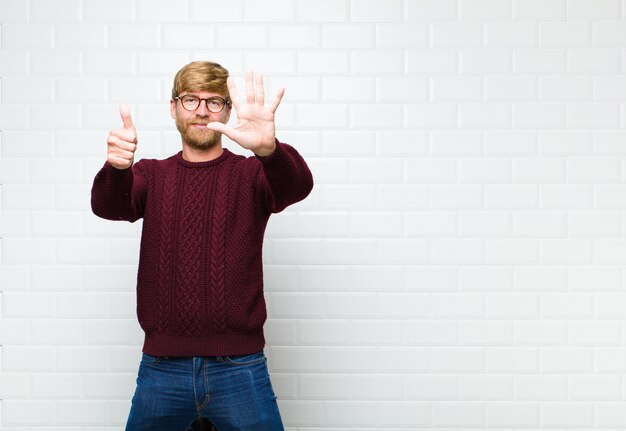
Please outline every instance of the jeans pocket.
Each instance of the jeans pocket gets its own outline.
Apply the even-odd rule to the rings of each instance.
[[[141,362],[146,365],[154,365],[158,363],[162,360],[162,357],[154,356],[144,353],[142,353],[142,357]]]
[[[238,366],[254,365],[260,363],[264,362],[266,358],[263,352],[260,352],[248,355],[228,356],[224,357],[225,362],[231,365]]]

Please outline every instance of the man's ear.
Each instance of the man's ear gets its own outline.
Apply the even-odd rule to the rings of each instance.
[[[174,119],[176,119],[176,100],[172,99],[170,101],[170,107],[171,117]]]

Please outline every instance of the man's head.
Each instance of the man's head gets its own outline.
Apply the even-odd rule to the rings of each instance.
[[[208,149],[220,143],[221,133],[210,130],[203,126],[210,122],[215,121],[226,123],[230,117],[231,105],[227,85],[228,71],[217,63],[200,61],[187,64],[175,76],[172,90],[171,109],[171,115],[176,121],[177,128],[181,134],[184,143],[194,148],[201,149]],[[209,110],[210,100],[201,100],[196,109],[189,110],[189,104],[183,105],[182,96],[191,95],[197,98],[210,99],[214,97],[218,97],[227,102],[220,112],[210,112],[215,110],[213,106]]]

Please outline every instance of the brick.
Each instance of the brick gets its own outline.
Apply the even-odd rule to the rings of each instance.
[[[541,247],[542,261],[544,262],[557,263],[586,263],[590,262],[592,258],[591,243],[584,240],[579,240],[555,239],[542,241]]]
[[[513,392],[513,384],[511,379],[507,376],[492,375],[480,376],[475,376],[468,375],[461,376],[459,380],[460,394],[459,398],[465,400],[503,400],[511,397]]]
[[[521,158],[513,161],[513,182],[520,183],[557,183],[564,182],[565,178],[565,164],[563,160],[556,158],[549,159],[543,158]]]
[[[33,75],[79,75],[81,72],[81,53],[73,51],[30,51],[30,73]]]
[[[526,373],[539,371],[539,363],[538,350],[534,348],[512,347],[498,347],[494,348],[487,348],[485,353],[486,359],[486,370],[491,373]]]
[[[42,24],[36,25],[29,25],[14,23],[3,23],[2,30],[2,48],[6,50],[53,49],[54,37],[54,26]]]
[[[514,402],[506,402],[488,405],[486,414],[488,422],[494,426],[511,427],[529,427],[529,429],[535,428],[539,426],[539,405],[536,403],[524,403],[516,401]]]
[[[384,4],[373,0],[350,0],[350,17],[351,21],[360,22],[375,22],[402,21],[404,13],[404,4],[402,0],[390,0]]]
[[[50,1],[42,0],[33,0],[30,5],[30,18],[31,22],[38,22],[38,21],[59,23],[57,22],[79,22],[81,9],[80,4],[80,0],[72,0],[68,1],[60,0],[54,0]]]
[[[30,105],[29,109],[31,121],[31,128],[41,130],[60,130],[79,129],[81,107],[76,104],[59,104],[50,105]]]
[[[227,3],[220,2],[216,0],[191,0],[190,7],[190,15],[192,21],[208,22],[212,21],[215,22],[242,21],[242,0],[234,0]]]
[[[492,294],[487,297],[487,317],[494,319],[527,319],[539,317],[539,302],[537,296],[533,294],[514,294],[508,293],[506,294]]]
[[[541,408],[541,423],[551,427],[569,427],[573,426],[580,427],[588,427],[593,426],[593,403],[577,402],[571,401],[566,403],[560,402],[542,403]]]
[[[112,0],[106,4],[103,3],[97,0],[83,0],[82,17],[84,22],[129,22],[133,20],[134,16],[134,9],[133,5],[123,0]]]
[[[591,23],[582,22],[547,22],[539,23],[539,47],[543,48],[548,47],[559,47],[574,48],[587,47],[591,46],[592,38],[592,30]]]
[[[439,402],[434,402],[432,408],[432,416],[433,424],[437,427],[449,427],[466,426],[479,428],[485,425],[485,415],[482,403],[470,402],[466,401],[462,403],[460,402],[443,401]]]
[[[54,99],[54,80],[50,78],[21,78],[3,77],[2,82],[2,103],[51,103]]]
[[[412,264],[423,263],[427,261],[427,255],[428,255],[426,242],[418,239],[388,239],[384,240],[379,240],[377,251],[377,259],[379,263],[384,263],[388,264],[393,263],[399,263]]]
[[[43,400],[3,400],[3,425],[16,426],[20,425],[27,426],[51,426],[56,424],[57,417],[56,412],[57,407],[55,401]]]
[[[414,48],[418,47],[427,48],[429,44],[430,37],[429,26],[425,24],[408,23],[404,24],[392,23],[394,24],[377,24],[376,29],[376,44],[378,47],[387,48],[391,47]]]
[[[481,75],[506,74],[511,73],[513,66],[513,52],[509,49],[465,49],[460,51],[460,73],[463,75]]]
[[[348,0],[297,0],[296,9],[297,20],[309,22],[311,21],[332,22],[345,21],[348,17]]]
[[[541,352],[541,368],[544,373],[557,373],[561,374],[570,373],[579,373],[590,372],[594,366],[594,354],[592,350],[588,348],[568,347],[556,347],[554,348],[543,348]]]
[[[620,69],[620,54],[618,49],[606,48],[607,49],[597,48],[591,49],[576,49],[568,50],[567,59],[568,71],[571,73],[598,74],[616,74]]]
[[[200,25],[194,26],[187,23],[183,25],[173,24],[163,26],[163,47],[167,49],[194,49],[206,49],[214,47],[215,43],[214,30],[214,26]]]
[[[566,3],[562,0],[513,0],[513,17],[517,20],[564,20],[566,17]]]
[[[243,0],[243,17],[244,21],[276,21],[280,22],[287,21],[292,21],[295,17],[295,3],[291,0],[272,0],[262,3],[257,2],[253,0]]]
[[[377,129],[389,129],[396,130],[402,128],[403,122],[403,106],[399,104],[359,104],[351,106],[350,115],[350,124],[351,128],[371,128],[371,118],[377,117]]]
[[[155,2],[147,0],[138,0],[137,5],[137,21],[154,22],[170,22],[187,21],[189,18],[189,0],[182,1],[168,0],[159,0]]]
[[[28,166],[26,159],[5,159],[0,161],[0,169],[2,170],[0,173],[0,181],[5,184],[10,183],[24,183],[28,182]]]
[[[404,382],[403,376],[383,375],[360,375],[353,378],[353,383],[354,399],[361,400],[402,400],[404,392]]]
[[[318,426],[322,425],[322,420],[324,408],[324,403],[320,401],[316,402],[296,400],[291,401],[287,401],[279,402],[281,417],[287,426],[293,425],[296,426]]]
[[[625,406],[623,402],[598,402],[594,411],[596,423],[600,426],[609,427],[616,427],[623,426],[626,421],[626,417],[624,414],[624,408]]]
[[[484,133],[484,153],[491,156],[534,156],[537,152],[537,135],[534,131],[526,130],[491,130]],[[480,132],[475,132],[482,137]],[[478,141],[478,137],[475,139]]]
[[[514,322],[514,341],[516,345],[528,345],[535,346],[540,345],[557,346],[566,344],[567,332],[567,327],[564,321],[539,321],[519,322]]]
[[[514,376],[515,397],[524,400],[557,400],[567,398],[567,376],[543,375]]]
[[[10,105],[4,104],[0,106],[0,129],[4,130],[23,129],[27,129],[28,117],[27,105]]]
[[[430,133],[431,139],[431,153],[435,155],[444,156],[459,156],[463,155],[468,156],[482,156],[484,153],[484,134],[479,131],[435,131]],[[401,152],[404,154],[410,154],[419,150],[418,148],[413,148],[413,152],[409,146]]]
[[[62,49],[98,48],[102,49],[106,47],[106,30],[104,26],[98,25],[85,26],[79,25],[63,25],[55,27],[55,48]]]
[[[573,20],[589,20],[612,19],[619,18],[621,14],[621,4],[620,0],[600,0],[591,5],[583,0],[567,0],[567,11],[568,19]]]
[[[528,185],[488,185],[486,189],[486,208],[491,209],[532,209],[538,207],[538,202],[536,186]]]
[[[533,77],[516,76],[514,77],[503,76],[495,77],[485,77],[485,100],[491,102],[515,102],[526,101],[528,102],[537,100],[537,80]]]
[[[406,19],[409,21],[432,22],[436,22],[457,21],[458,17],[458,0],[407,0],[406,5]]]
[[[18,51],[6,51],[4,52],[0,52],[0,73],[3,77],[10,76],[22,76],[28,74],[29,62],[29,57],[28,52]]]
[[[460,117],[460,126],[463,128],[510,128],[512,120],[511,105],[502,103],[466,103],[459,105]]]
[[[436,23],[431,25],[431,46],[435,48],[459,48],[482,47],[484,42],[484,34],[483,25],[478,23]]]
[[[608,158],[597,157],[589,159],[581,158],[575,160],[569,160],[567,168],[569,181],[573,183],[589,183],[596,182],[615,183],[620,182],[619,178],[621,169],[621,165],[618,161]]]
[[[569,214],[568,219],[568,231],[571,236],[591,236],[598,237],[619,235],[621,228],[621,219],[619,215],[612,213],[607,213],[598,212],[594,213],[583,213]]]
[[[426,129],[440,129],[457,128],[459,120],[458,106],[453,104],[425,104],[405,104],[405,123],[407,128]]]
[[[470,321],[459,324],[459,342],[465,346],[480,345],[495,346],[512,344],[513,338],[512,325],[508,322],[496,322]],[[490,396],[483,393],[482,397],[478,394],[472,396],[466,395],[469,398],[495,397],[495,395]],[[502,395],[498,398],[505,398]]]
[[[568,278],[569,286],[572,291],[616,291],[620,289],[620,277],[615,266],[598,265],[596,266],[583,266],[573,267],[569,269]]]
[[[482,101],[483,97],[483,79],[479,78],[461,77],[442,77],[440,78],[432,78],[432,91],[431,100],[437,102],[453,102]]]
[[[137,24],[133,25],[112,25],[108,27],[108,43],[110,48],[122,50],[161,48],[161,33],[159,25]]]
[[[494,22],[485,24],[485,46],[488,48],[531,48],[537,46],[537,27],[535,23],[529,22]],[[499,2],[501,5],[507,3]]]
[[[387,283],[396,290],[403,290],[401,287],[403,283],[403,274],[399,267],[392,266],[351,266],[349,273],[349,286],[351,291],[358,292],[363,292],[380,291],[380,286]]]
[[[267,31],[265,27],[258,25],[249,25],[245,26],[235,25],[221,25],[216,28],[216,45],[221,48],[247,47],[248,49],[253,48],[259,48],[267,46]]]
[[[273,346],[269,348],[271,354],[270,372],[292,372],[296,370],[300,373],[303,372],[320,372],[322,369],[322,358],[325,351],[318,347],[277,347]]]
[[[140,102],[158,102],[162,100],[160,88],[160,80],[156,78],[116,78],[109,80],[108,88],[109,94],[108,100],[123,102],[130,100]]]
[[[402,214],[398,212],[376,212],[371,211],[367,212],[354,212],[349,216],[350,232],[352,236],[373,236],[377,237],[384,236],[393,236],[400,235],[403,230]]]
[[[626,25],[622,22],[612,22],[593,23],[593,37],[594,47],[606,48],[621,47],[626,46]]]
[[[540,49],[526,50],[523,49],[514,51],[514,72],[517,74],[553,74],[555,73],[562,74],[566,72],[566,65],[567,57],[565,49]]]
[[[617,400],[621,399],[622,386],[620,381],[616,380],[614,376],[603,376],[581,375],[579,376],[570,376],[568,390],[570,399],[575,400],[591,400],[595,401],[602,400]]]
[[[32,382],[32,390],[31,395],[33,398],[54,399],[81,398],[83,395],[83,376],[76,374],[60,373],[52,374],[42,373],[31,376]]]
[[[534,266],[530,266],[525,268],[515,268],[513,276],[514,287],[516,291],[531,292],[543,292],[566,291],[566,273],[565,269],[561,267]]]
[[[427,346],[444,346],[458,344],[459,336],[458,326],[455,322],[424,320],[407,322],[406,327],[407,331],[406,342],[408,345]]]
[[[352,426],[368,426],[376,421],[377,413],[377,404],[373,402],[337,401],[325,402],[324,417],[324,425],[339,427]]]
[[[592,204],[591,187],[568,185],[557,185],[553,186],[547,185],[543,185],[540,189],[540,198],[543,204],[543,207],[547,209],[574,209],[572,208],[581,209],[587,208],[591,210]]]
[[[621,322],[607,321],[581,321],[578,320],[570,322],[568,330],[568,338],[571,345],[581,345],[590,346],[611,345],[616,346],[620,344],[620,340],[622,333]]]
[[[545,155],[561,156],[566,154],[588,155],[592,154],[592,143],[593,137],[591,131],[579,130],[547,130],[539,132],[539,153]]]
[[[187,53],[174,50],[165,51],[164,49],[160,51],[140,51],[137,56],[138,72],[144,75],[161,75],[174,76],[179,69],[188,62],[188,57]]]
[[[561,104],[554,103],[550,104],[546,103],[528,103],[524,104],[513,104],[513,128],[565,128],[566,116],[566,107]]]
[[[344,321],[335,321],[327,319],[319,321],[315,320],[308,321],[300,320],[297,324],[298,338],[297,345],[320,345],[324,346],[331,345],[344,345],[348,344],[349,336],[349,324]]]
[[[516,234],[520,236],[535,237],[539,236],[544,237],[561,237],[566,235],[566,220],[564,214],[554,213],[530,213],[526,214],[520,214],[515,217]]]
[[[306,48],[316,48],[320,47],[320,32],[318,27],[313,25],[307,26],[270,26],[268,42],[270,47],[277,48],[282,47],[287,48],[291,47]]]
[[[406,160],[405,165],[406,172],[405,177],[407,181],[412,182],[426,183],[435,182],[439,183],[452,182],[456,181],[457,173],[457,161],[453,159],[431,157],[433,158],[414,158]]]
[[[506,235],[511,235],[513,231],[513,221],[509,214],[501,213],[477,212],[473,212],[469,213],[465,212],[458,215],[458,232],[464,236],[483,236]]]
[[[445,185],[443,186],[432,186],[433,194],[431,194],[431,206],[435,209],[448,209],[452,208],[459,209],[472,209],[483,208],[483,203],[484,199],[482,187],[470,185]]]
[[[404,70],[404,55],[403,51],[397,50],[385,50],[379,49],[374,51],[370,50],[364,50],[352,51],[351,56],[351,72],[358,75],[363,74],[372,74],[376,75],[383,74],[401,74]]]
[[[96,425],[103,426],[109,424],[109,415],[110,405],[108,401],[104,400],[100,401],[86,400],[72,401],[68,400],[66,401],[59,401],[58,406],[58,422],[62,425]]]
[[[462,318],[466,319],[473,318],[480,318],[484,316],[485,310],[485,301],[483,295],[477,294],[459,294],[455,295],[443,294],[438,295],[433,295],[432,300],[432,316],[439,318]]]
[[[414,235],[432,236],[433,235],[453,235],[457,233],[456,220],[453,214],[430,211],[429,212],[411,213],[405,213],[405,234],[413,236]]]
[[[23,22],[28,22],[29,18],[29,5],[27,2],[13,1],[4,1],[0,3],[0,17],[2,15],[3,23],[8,22],[20,21]]]
[[[320,399],[324,400],[335,399],[348,399],[350,388],[349,376],[340,374],[336,375],[330,374],[300,374],[298,377],[299,395],[300,399]]]
[[[458,166],[458,180],[463,183],[495,183],[510,182],[512,175],[511,165],[509,160],[495,158],[489,159],[483,159],[475,158],[461,161]]]
[[[406,54],[406,61],[407,73],[411,75],[452,75],[457,74],[459,67],[458,53],[452,49],[431,49],[429,50],[409,50]]]

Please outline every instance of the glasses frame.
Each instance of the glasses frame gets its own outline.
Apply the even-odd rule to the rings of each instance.
[[[223,111],[225,107],[230,106],[232,102],[228,99],[225,99],[219,96],[214,96],[207,98],[201,98],[192,94],[185,94],[178,96],[174,97],[174,100],[178,100],[181,102],[181,106],[187,111],[192,112],[196,110],[200,107],[200,105],[204,100],[206,108],[212,113],[219,113]],[[198,105],[193,109],[188,109],[184,104],[182,99],[187,96],[192,96],[198,99]],[[223,104],[222,108],[218,111],[213,111],[209,106],[208,102],[211,100],[217,100],[221,100]]]

